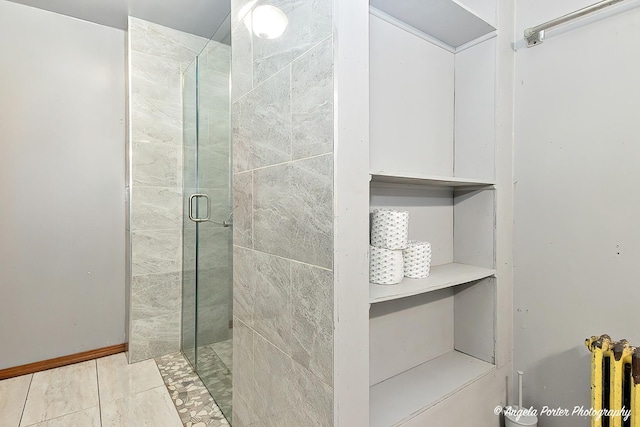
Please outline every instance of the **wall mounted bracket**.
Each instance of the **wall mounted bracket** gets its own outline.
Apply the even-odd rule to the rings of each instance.
[[[545,35],[545,30],[533,31],[530,29],[526,29],[524,36],[527,43],[527,47],[533,47],[539,44],[543,43]]]

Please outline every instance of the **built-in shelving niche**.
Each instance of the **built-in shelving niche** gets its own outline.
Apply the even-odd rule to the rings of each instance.
[[[494,312],[495,278],[487,278],[479,281],[403,299],[394,300],[372,305],[370,311],[370,425],[376,427],[386,427],[398,425],[424,411],[495,369],[494,362]]]
[[[494,310],[495,278],[488,278],[480,281],[415,296],[372,305],[370,312],[370,425],[374,427],[386,427],[399,425],[449,397],[459,390],[494,370]]]
[[[494,369],[496,279],[494,261],[495,188],[489,184],[465,181],[462,187],[457,179],[450,185],[444,185],[444,181],[407,184],[400,182],[381,182],[373,180],[370,187],[370,208],[381,207],[409,211],[409,239],[426,240],[432,244],[432,271],[428,279],[405,279],[398,285],[370,285],[370,426],[391,426],[413,417]]]
[[[432,272],[428,279],[405,279],[399,285],[370,285],[370,303],[376,303],[423,293],[454,286],[485,278],[494,275],[495,231],[495,189],[491,187],[437,187],[420,185],[379,183],[373,181],[370,186],[370,211],[379,208],[403,210],[409,212],[409,240],[429,241],[432,246]]]
[[[495,370],[496,293],[495,248],[496,201],[495,164],[495,81],[496,75],[495,0],[371,0],[370,29],[370,210],[380,207],[409,211],[409,239],[429,241],[432,245],[432,272],[428,279],[406,279],[398,285],[388,286],[370,284],[370,426],[385,427],[400,425],[443,400],[454,397],[457,391]]]

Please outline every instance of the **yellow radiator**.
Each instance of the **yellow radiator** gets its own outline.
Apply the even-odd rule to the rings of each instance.
[[[591,404],[592,410],[591,427],[640,427],[640,350],[636,352],[636,347],[630,346],[627,340],[612,341],[608,335],[603,335],[599,337],[593,336],[584,342],[592,354],[591,361]]]

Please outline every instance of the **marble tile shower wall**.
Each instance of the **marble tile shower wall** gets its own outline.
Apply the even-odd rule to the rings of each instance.
[[[288,16],[289,26],[280,38],[273,40],[262,39],[250,33],[238,14],[250,0],[232,0],[232,80],[234,253],[233,274],[234,356],[233,419],[235,427],[260,426],[333,426],[333,67],[332,0],[278,0],[253,2],[253,8],[269,3],[281,9]]]
[[[182,244],[182,114],[181,75],[206,43],[206,39],[130,17],[128,31],[129,97],[130,97],[128,142],[130,151],[130,222],[129,226],[131,275],[129,286],[129,362],[134,362],[179,351],[180,347]]]

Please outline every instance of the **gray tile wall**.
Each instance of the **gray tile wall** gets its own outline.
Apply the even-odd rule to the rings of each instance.
[[[182,243],[182,112],[181,75],[206,43],[205,39],[130,17],[128,32],[129,93],[130,101],[128,140],[131,158],[131,193],[129,235],[131,247],[128,255],[131,267],[129,282],[129,361],[134,362],[167,354],[180,350]]]
[[[253,7],[270,4],[281,9],[288,17],[289,25],[282,37],[272,40],[261,39],[251,34],[238,14],[249,0],[232,0],[232,78],[234,254],[233,273],[234,353],[233,427],[264,426],[333,426],[333,67],[332,2],[328,0],[303,1],[259,0]]]

